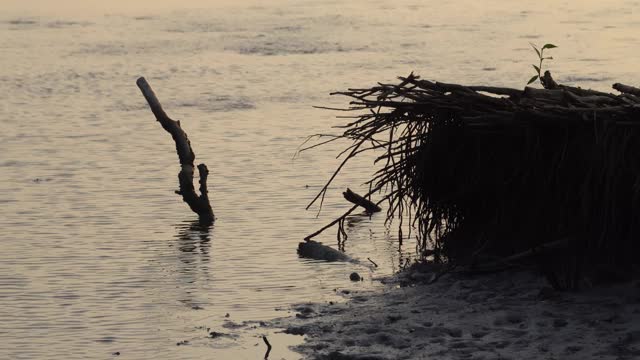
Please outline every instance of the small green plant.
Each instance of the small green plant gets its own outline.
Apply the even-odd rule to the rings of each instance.
[[[548,43],[544,45],[539,49],[535,44],[531,43],[530,44],[537,54],[539,59],[539,65],[532,64],[537,73],[528,81],[527,85],[528,85],[539,79],[541,79],[542,75],[542,64],[544,60],[551,60],[554,58],[550,56],[548,57],[544,57],[544,49],[550,49],[558,47],[553,44]]]

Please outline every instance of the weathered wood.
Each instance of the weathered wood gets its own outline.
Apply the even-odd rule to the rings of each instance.
[[[524,91],[524,96],[529,98],[533,98],[537,100],[540,99],[546,99],[556,101],[562,101],[565,95],[563,90],[555,89],[539,89],[531,87],[526,87]]]
[[[311,240],[307,240],[309,241],[300,242],[298,248],[298,253],[300,257],[309,258],[317,260],[323,260],[331,262],[340,261],[344,261],[348,262],[354,260],[342,252],[322,244],[322,243]]]
[[[550,72],[549,71],[545,71],[543,75],[540,79],[541,83],[545,89],[551,90],[560,88],[559,87],[559,86],[552,77]]]
[[[635,95],[636,96],[640,96],[640,88],[638,88],[631,86],[619,83],[616,83],[612,85],[614,89],[622,93]]]
[[[193,184],[194,172],[194,164],[195,156],[186,133],[182,129],[180,125],[180,121],[173,120],[166,114],[154,92],[144,77],[140,77],[136,82],[143,95],[147,101],[156,119],[166,131],[170,133],[175,143],[181,167],[178,177],[179,181],[179,191],[176,191],[196,214],[198,214],[201,222],[206,223],[212,223],[215,219],[208,196],[207,184],[208,170],[205,164],[199,164],[198,166],[200,189],[200,196],[196,192]]]
[[[347,188],[347,189],[343,194],[344,198],[348,201],[356,205],[363,207],[367,213],[373,213],[382,211],[379,206],[367,199]]]
[[[413,75],[401,79],[400,85],[378,84],[368,89],[355,89],[336,93],[350,97],[349,110],[360,116],[343,125],[341,137],[351,143],[338,155],[346,157],[315,198],[324,198],[328,187],[349,160],[365,152],[375,155],[373,163],[378,165],[367,183],[386,192],[382,200],[388,202],[386,224],[397,221],[399,248],[405,228],[415,229],[418,251],[433,249],[442,253],[433,261],[463,266],[469,264],[484,266],[481,270],[493,271],[506,266],[538,264],[555,287],[572,288],[580,284],[580,276],[599,276],[600,269],[620,269],[630,273],[638,266],[637,219],[629,215],[637,207],[627,199],[638,199],[640,193],[634,184],[640,183],[640,171],[632,154],[640,153],[640,89],[619,85],[613,86],[624,93],[614,94],[559,84],[545,71],[543,89],[525,88],[525,90],[457,85],[423,80]],[[332,226],[338,227],[338,248],[343,243],[345,219],[357,206],[307,238],[313,237]],[[571,238],[569,242],[544,243],[547,238]],[[498,99],[490,94],[507,95]],[[549,207],[550,203],[563,205]]]

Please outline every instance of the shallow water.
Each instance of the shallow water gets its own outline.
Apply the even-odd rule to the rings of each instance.
[[[386,231],[381,216],[351,218],[345,252],[361,259],[371,258],[381,266],[375,270],[353,264],[325,263],[298,258],[294,249],[302,238],[348,208],[339,194],[348,186],[361,193],[368,191],[361,185],[372,172],[371,157],[354,162],[336,182],[319,217],[304,208],[338,164],[336,145],[292,156],[308,134],[332,132],[329,127],[340,123],[333,112],[315,109],[311,105],[344,106],[347,99],[327,96],[330,91],[366,86],[414,71],[426,78],[454,82],[522,87],[531,76],[535,55],[527,43],[556,43],[550,67],[560,82],[606,90],[616,81],[640,85],[637,69],[640,24],[639,1],[561,3],[546,1],[437,2],[433,1],[276,1],[267,3],[244,0],[218,2],[198,0],[168,1],[23,1],[5,0],[0,8],[0,204],[0,358],[108,358],[118,351],[121,358],[257,358],[266,350],[257,335],[268,334],[274,345],[271,358],[297,359],[285,346],[301,339],[259,330],[241,333],[233,340],[208,339],[204,327],[231,333],[221,325],[226,321],[262,320],[277,316],[293,302],[335,300],[334,289],[377,286],[369,278],[394,272],[415,250],[410,242],[399,248],[394,230]],[[211,200],[218,219],[211,229],[197,228],[194,215],[173,191],[177,188],[178,163],[171,137],[156,123],[134,82],[141,74],[149,80],[170,116],[181,120],[199,160],[209,165]],[[351,271],[363,272],[367,281],[353,285],[347,278]],[[335,246],[334,231],[327,232],[320,239]],[[175,346],[185,339],[190,345]]]

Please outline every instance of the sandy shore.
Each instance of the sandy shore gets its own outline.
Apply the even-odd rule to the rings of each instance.
[[[386,284],[383,291],[360,292],[343,290],[348,299],[345,303],[301,304],[294,306],[297,316],[277,319],[271,325],[284,328],[287,333],[305,335],[306,341],[294,349],[309,359],[586,359],[640,359],[640,282],[594,288],[577,293],[558,293],[550,289],[544,279],[523,271],[515,275],[506,273],[477,276],[446,275],[432,285],[423,283],[430,275],[418,273],[383,280]]]

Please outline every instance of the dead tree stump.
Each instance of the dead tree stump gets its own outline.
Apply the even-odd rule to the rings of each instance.
[[[173,120],[166,114],[152,89],[144,77],[140,77],[136,83],[147,101],[156,119],[166,131],[170,133],[176,145],[176,150],[180,161],[181,169],[178,175],[179,183],[179,191],[176,191],[196,214],[198,214],[201,223],[212,223],[215,219],[208,196],[207,184],[208,170],[206,164],[199,164],[198,166],[200,189],[199,187],[200,195],[196,193],[193,183],[194,173],[194,164],[195,156],[186,133],[182,129],[180,125],[180,121]]]

